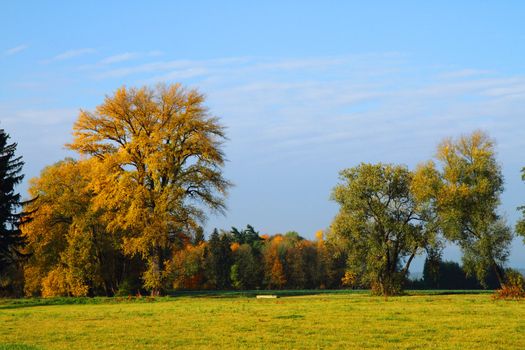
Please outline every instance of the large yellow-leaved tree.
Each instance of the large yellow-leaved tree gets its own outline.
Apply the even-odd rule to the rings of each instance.
[[[134,255],[139,254],[146,260],[148,265],[143,277],[144,287],[157,295],[167,284],[167,262],[171,259],[178,236],[191,234],[205,217],[205,209],[222,212],[225,208],[224,199],[230,184],[222,175],[224,160],[222,145],[225,139],[224,128],[216,117],[211,116],[204,104],[204,96],[195,90],[186,90],[180,84],[160,85],[154,88],[120,88],[93,111],[81,111],[79,117],[74,126],[74,140],[68,147],[84,155],[98,159],[94,166],[97,174],[92,184],[95,205],[104,210],[109,230],[125,232],[123,246],[125,254]]]

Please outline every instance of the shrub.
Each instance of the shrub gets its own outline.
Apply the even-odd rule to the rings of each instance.
[[[496,290],[493,299],[510,299],[517,300],[525,298],[525,281],[523,275],[517,271],[512,270],[507,272],[506,281],[502,286],[501,289]]]

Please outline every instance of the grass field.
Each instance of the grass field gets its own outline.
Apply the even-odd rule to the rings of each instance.
[[[490,294],[457,294],[421,293],[385,299],[362,293],[339,292],[318,294],[286,293],[279,299],[255,299],[251,293],[201,294],[187,294],[154,300],[96,299],[0,300],[0,350],[61,349],[241,349],[417,349],[525,349],[525,303],[513,301],[492,301]]]

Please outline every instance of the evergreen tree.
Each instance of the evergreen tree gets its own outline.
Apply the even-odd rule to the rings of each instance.
[[[227,289],[231,286],[230,277],[232,261],[232,252],[230,248],[232,241],[229,235],[224,233],[220,234],[216,228],[210,236],[206,254],[207,266],[206,271],[208,280],[212,288],[222,290]]]
[[[0,129],[0,273],[4,271],[11,265],[22,255],[18,250],[25,244],[19,228],[22,214],[18,209],[24,204],[21,200],[20,194],[15,192],[15,188],[25,177],[21,174],[24,163],[21,157],[15,155],[17,144],[15,143],[8,144],[9,135],[2,129]]]

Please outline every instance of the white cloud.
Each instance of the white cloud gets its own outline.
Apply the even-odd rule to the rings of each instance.
[[[134,52],[128,52],[120,54],[119,54],[107,57],[99,62],[102,64],[111,64],[118,63],[126,61],[131,60],[138,57],[139,55],[138,53]]]
[[[50,126],[67,123],[71,125],[79,113],[78,109],[65,108],[43,109],[38,109],[34,108],[30,109],[26,109],[22,108],[17,110],[1,110],[1,116],[2,124],[12,126],[17,128],[22,127],[35,128],[45,126]]]
[[[220,117],[227,130],[226,154],[231,161],[227,167],[238,186],[233,191],[251,198],[250,181],[255,181],[257,188],[273,188],[277,183],[267,176],[294,178],[325,199],[340,169],[355,165],[362,161],[403,163],[412,166],[433,156],[436,144],[444,137],[457,135],[481,128],[487,130],[498,142],[499,159],[504,160],[504,171],[508,185],[506,208],[512,220],[515,207],[523,203],[519,169],[523,166],[519,153],[525,146],[522,131],[525,127],[525,75],[507,75],[492,71],[462,67],[452,69],[418,62],[412,57],[396,53],[321,57],[278,58],[260,57],[233,57],[199,60],[166,60],[154,58],[159,53],[130,51],[108,56],[101,61],[95,60],[77,75],[82,85],[71,84],[79,98],[79,107],[92,108],[103,100],[113,86],[149,84],[159,81],[179,81],[188,86],[195,86],[206,95],[210,112]],[[78,114],[78,110],[25,108],[22,101],[16,113],[0,113],[0,120],[13,124],[13,135],[18,134],[17,130],[49,130],[47,135],[64,143]],[[27,138],[25,143],[36,149],[46,141],[36,132],[34,138]],[[276,202],[274,192],[261,194],[261,201]],[[292,201],[294,194],[282,199],[283,206],[299,206]],[[303,198],[298,191],[295,198]]]
[[[127,52],[114,55],[105,58],[98,63],[101,65],[109,65],[113,64],[120,63],[136,59],[147,57],[156,57],[162,55],[162,51],[154,50],[155,51],[143,52]]]
[[[489,70],[471,69],[463,69],[459,70],[441,73],[440,76],[445,79],[464,78],[480,76],[484,75],[493,74],[494,72]]]
[[[82,56],[89,54],[95,53],[97,51],[93,48],[82,48],[78,49],[75,49],[66,51],[59,54],[55,56],[51,59],[46,62],[57,61],[61,61],[70,59]]]
[[[25,50],[30,46],[27,45],[20,45],[6,50],[4,53],[4,54],[8,56],[13,55],[14,55],[21,52]]]

